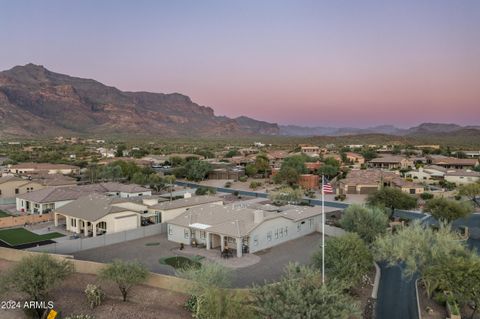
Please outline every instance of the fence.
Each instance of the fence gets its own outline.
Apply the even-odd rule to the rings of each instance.
[[[188,287],[189,281],[184,279],[171,276],[153,273],[150,273],[147,280],[144,284],[151,287],[165,289],[172,291],[183,293],[188,293]],[[73,263],[75,272],[85,274],[90,274],[97,275],[100,269],[105,268],[105,264],[96,262],[76,260],[71,256],[65,255],[51,255],[52,257],[60,260],[67,259]],[[33,252],[0,247],[0,259],[2,259],[13,262],[19,262],[22,258],[38,254],[37,252]]]
[[[53,220],[53,213],[45,213],[41,215],[33,214],[17,216],[13,216],[0,218],[0,229],[3,228],[18,226],[22,226],[27,223],[31,224]]]
[[[70,254],[79,251],[101,247],[150,236],[166,233],[167,225],[163,223],[159,224],[151,225],[130,230],[93,237],[65,240],[60,241],[52,244],[34,247],[28,249],[29,251],[53,253],[58,254]]]

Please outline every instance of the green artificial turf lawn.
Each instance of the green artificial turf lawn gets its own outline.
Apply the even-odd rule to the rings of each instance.
[[[11,216],[11,215],[1,210],[0,211],[0,218],[4,217],[8,217]]]
[[[197,268],[201,267],[201,263],[199,262],[186,257],[180,256],[172,256],[174,257],[170,257],[162,258],[158,261],[162,264],[166,264],[171,266],[175,268],[176,269],[184,269],[192,267]]]
[[[24,244],[39,242],[51,239],[66,236],[60,233],[55,232],[42,235],[38,235],[23,228],[16,228],[10,229],[0,230],[0,239],[11,246],[15,246],[19,245]]]

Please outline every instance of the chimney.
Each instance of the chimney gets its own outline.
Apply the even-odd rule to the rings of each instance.
[[[263,221],[264,217],[264,212],[260,210],[256,210],[255,212],[254,210],[254,223],[257,224],[261,223]]]

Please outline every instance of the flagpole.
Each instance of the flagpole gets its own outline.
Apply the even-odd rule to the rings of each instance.
[[[322,175],[322,223],[322,284],[326,283],[325,282],[325,222],[324,203],[324,175]]]

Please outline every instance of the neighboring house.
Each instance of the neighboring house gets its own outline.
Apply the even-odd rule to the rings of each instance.
[[[449,170],[444,174],[444,179],[449,182],[454,183],[458,186],[461,185],[474,183],[480,181],[480,172],[478,172],[470,170]]]
[[[439,180],[443,180],[447,169],[440,166],[433,165],[429,165],[424,167],[420,167],[416,170],[407,172],[405,173],[405,177],[409,178],[430,184],[438,182]]]
[[[395,169],[404,169],[413,168],[414,164],[413,160],[407,158],[402,156],[383,156],[385,157],[381,157],[370,160],[368,163],[370,168],[386,169],[390,170]]]
[[[453,157],[449,157],[436,155],[432,155],[427,157],[427,163],[450,169],[472,169],[480,164],[478,159],[461,159]]]
[[[14,198],[19,195],[38,190],[39,190],[45,187],[41,183],[18,177],[12,176],[4,176],[0,178],[0,199],[2,199],[0,203],[15,203]]]
[[[365,164],[365,158],[360,154],[352,152],[346,152],[345,155],[348,161],[354,164],[358,164],[360,165]]]
[[[370,169],[366,170],[353,170],[349,172],[346,178],[338,181],[337,186],[337,194],[371,194],[383,187],[391,187],[398,188],[407,193],[412,194],[418,194],[423,193],[424,189],[423,185],[411,182],[405,180],[395,173],[376,169]]]
[[[190,209],[168,222],[168,240],[179,243],[190,245],[194,242],[198,244],[204,244],[207,250],[214,249],[222,251],[227,247],[236,251],[237,257],[241,257],[245,252],[254,253],[309,234],[317,231],[321,223],[322,211],[320,207],[313,207],[299,206],[283,211],[268,211],[235,205],[217,205],[207,204]],[[325,213],[339,210],[334,208],[325,207]]]
[[[61,207],[66,204],[83,196],[93,193],[100,193],[114,197],[125,198],[145,196],[151,196],[151,191],[150,190],[135,184],[123,184],[111,182],[109,183],[101,183],[70,187],[49,187],[17,196],[16,201],[16,207],[17,211],[25,212],[33,214],[38,214],[52,211]]]
[[[271,150],[267,152],[267,155],[266,155],[269,160],[269,163],[270,167],[274,168],[275,167],[280,167],[284,159],[289,156],[289,152],[284,150]]]
[[[56,228],[59,224],[59,217],[65,217],[66,230],[87,236],[91,236],[95,237],[104,233],[113,233],[137,228],[141,226],[141,215],[147,210],[147,206],[135,202],[125,198],[116,198],[96,193],[82,196],[73,201],[54,210],[54,219]]]
[[[301,153],[305,154],[312,157],[316,157],[320,156],[321,152],[321,151],[320,147],[316,146],[306,145],[302,145],[300,146],[301,150]]]
[[[22,163],[18,164],[9,166],[9,172],[15,174],[20,174],[24,175],[29,174],[61,174],[66,175],[73,174],[77,174],[80,172],[80,168],[77,166],[62,164],[38,163]]]
[[[155,214],[158,222],[167,222],[175,218],[183,213],[188,210],[201,205],[210,204],[219,205],[223,205],[223,199],[213,196],[193,196],[166,202],[162,202],[158,204],[149,207],[149,212]]]
[[[116,150],[110,148],[106,148],[100,147],[101,148],[97,148],[96,150],[102,157],[107,158],[114,158],[116,154]]]

